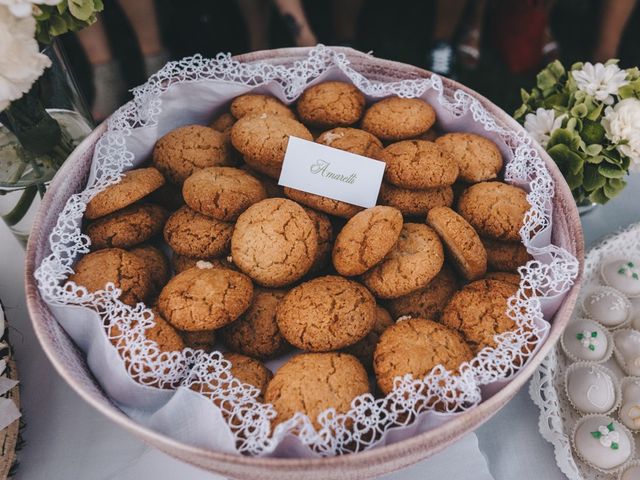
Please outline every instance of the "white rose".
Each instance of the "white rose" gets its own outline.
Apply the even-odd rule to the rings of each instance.
[[[19,98],[30,89],[32,85],[42,74],[45,68],[51,65],[50,59],[45,55],[40,53],[38,44],[34,37],[36,26],[36,20],[30,16],[19,18],[12,15],[6,7],[0,5],[0,111],[4,110],[10,102]]]
[[[607,107],[604,116],[601,121],[606,133],[606,137],[614,143],[626,142],[617,146],[618,151],[623,155],[631,158],[631,170],[640,171],[640,100],[633,98],[628,98],[619,102],[613,107]]]
[[[33,5],[38,5],[42,4],[51,5],[56,5],[63,0],[0,0],[0,4],[8,7],[12,14],[18,17],[23,18],[31,16],[33,9]]]

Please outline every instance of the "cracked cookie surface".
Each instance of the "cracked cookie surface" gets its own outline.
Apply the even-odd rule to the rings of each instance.
[[[167,282],[170,276],[170,268],[169,263],[164,253],[158,248],[148,244],[138,246],[130,250],[129,251],[140,258],[144,262],[145,268],[149,273],[153,287],[153,293],[157,294]]]
[[[475,134],[459,132],[446,134],[437,138],[434,142],[450,154],[453,159],[459,166],[459,176],[461,180],[467,183],[476,183],[496,179],[503,165],[503,158],[496,144],[487,138]]]
[[[395,141],[407,139],[418,136],[426,132],[435,123],[436,117],[434,109],[427,103],[421,99],[411,98],[389,97],[374,104],[367,109],[362,120],[362,129],[371,133],[383,141]]]
[[[344,352],[353,355],[368,369],[373,368],[373,356],[375,349],[380,337],[385,330],[395,323],[388,311],[380,306],[376,306],[376,318],[373,329],[362,339],[356,343],[344,349]]]
[[[419,317],[438,321],[444,308],[453,295],[459,288],[459,283],[452,268],[445,264],[436,277],[428,283],[426,287],[398,298],[389,300],[386,304],[394,319],[404,316]]]
[[[223,221],[235,221],[239,215],[250,206],[267,197],[266,192],[260,181],[241,169],[229,167],[209,167],[198,171],[185,180],[183,187],[183,196],[186,203],[191,209],[210,217]]]
[[[69,276],[69,280],[74,282],[78,285],[84,286],[89,292],[93,292],[104,289],[107,283],[111,282],[122,291],[120,298],[122,302],[132,306],[147,299],[151,293],[152,285],[149,272],[144,268],[144,262],[137,256],[125,250],[117,248],[109,248],[90,253],[81,258],[74,267],[74,274]]]
[[[85,230],[91,241],[91,248],[95,250],[114,247],[127,248],[137,245],[148,240],[161,231],[169,214],[163,207],[153,204],[137,204],[125,208],[93,221],[87,225]]]
[[[369,291],[359,283],[337,276],[330,275],[316,278],[301,284],[290,291],[281,302],[277,310],[277,322],[280,332],[287,341],[296,347],[306,351],[320,352],[339,349],[353,344],[365,337],[374,327],[376,315],[375,300]]]
[[[465,279],[471,281],[483,277],[487,268],[487,253],[480,238],[474,229],[464,218],[448,207],[437,207],[430,210],[427,216],[427,222],[438,234],[445,246],[448,256]]]
[[[288,118],[295,119],[295,115],[289,107],[275,97],[269,95],[257,94],[245,94],[237,97],[233,100],[230,106],[231,115],[236,119],[240,119],[247,116],[258,115],[265,113],[271,115],[280,115]]]
[[[288,187],[284,187],[284,194],[289,198],[299,203],[308,207],[322,212],[327,214],[344,218],[351,218],[364,208],[358,206],[330,198],[306,192]]]
[[[338,81],[329,81],[309,87],[302,94],[297,103],[297,112],[302,122],[311,126],[323,128],[353,125],[361,118],[365,104],[365,98],[362,92],[352,84]]]
[[[450,206],[453,204],[454,196],[452,188],[448,186],[430,189],[414,190],[406,189],[383,182],[380,189],[378,200],[382,204],[394,207],[401,211],[403,215],[411,217],[414,216],[425,216],[431,208],[442,206]]]
[[[215,350],[215,345],[217,338],[216,330],[204,330],[202,331],[196,331],[192,332],[186,331],[180,331],[180,333],[186,346],[195,350],[202,350],[206,352],[211,352]]]
[[[442,244],[436,232],[431,228],[425,225],[413,223],[405,223],[396,244],[383,261],[366,272],[361,277],[363,282],[377,297],[385,299],[400,297],[407,294],[425,287],[438,273],[444,264],[444,253]]]
[[[176,329],[163,318],[158,310],[152,307],[155,325],[145,330],[144,334],[147,339],[156,342],[160,351],[163,352],[167,352],[180,351],[185,348],[185,344],[181,336]]]
[[[233,224],[214,219],[201,214],[191,209],[186,205],[171,215],[164,226],[164,238],[175,253],[185,256],[202,259],[215,258],[228,252],[233,229]]]
[[[401,188],[414,189],[425,189],[449,186],[455,182],[458,176],[458,166],[448,153],[442,149],[435,143],[421,140],[406,140],[391,144],[383,150],[380,159],[386,163],[384,177],[386,181]]]
[[[501,240],[514,241],[521,241],[519,230],[523,227],[525,213],[531,208],[526,197],[526,192],[522,189],[502,182],[483,182],[472,185],[463,192],[458,202],[458,211],[475,229],[480,235]]]
[[[476,354],[486,346],[496,347],[495,335],[516,329],[516,323],[507,315],[508,298],[516,294],[518,287],[498,280],[479,280],[469,284],[453,296],[445,308],[440,321],[445,325],[460,332]]]
[[[231,251],[234,264],[258,283],[267,287],[280,287],[291,283],[299,279],[308,272],[314,261],[318,246],[316,229],[313,222],[301,206],[288,199],[275,198],[264,200],[253,205],[239,216],[231,240]]]
[[[209,127],[198,125],[188,125],[176,129],[166,134],[157,141],[152,154],[154,166],[175,184],[181,185],[191,174],[200,169],[208,167],[230,165],[232,161],[232,154],[224,134]]]
[[[171,265],[176,274],[188,269],[196,267],[199,262],[206,262],[214,267],[236,269],[236,267],[224,257],[196,258],[178,254],[174,251],[171,257]]]
[[[321,133],[315,142],[328,146],[359,155],[374,159],[379,159],[383,148],[382,142],[372,134],[360,129],[339,127]]]
[[[295,356],[284,364],[276,373],[266,389],[265,402],[273,405],[277,413],[273,423],[274,427],[292,417],[298,412],[306,414],[316,429],[320,429],[321,425],[318,420],[318,415],[329,408],[334,408],[338,414],[350,411],[352,400],[358,396],[369,392],[369,383],[365,369],[354,356],[342,353],[308,353]]]
[[[283,353],[289,345],[279,332],[276,320],[276,309],[287,292],[283,290],[264,289],[256,288],[251,305],[238,319],[221,330],[222,339],[231,350],[257,358],[265,359]]]
[[[319,212],[307,207],[302,207],[315,225],[318,242],[318,245],[312,266],[309,271],[312,273],[317,272],[326,267],[330,260],[334,237],[333,231],[333,227],[329,218],[326,214]]]
[[[234,124],[231,130],[231,140],[233,145],[243,156],[246,163],[252,168],[275,179],[279,177],[289,138],[293,136],[312,141],[313,137],[303,124],[294,119],[277,115],[271,115],[263,113],[259,115],[243,117]]]
[[[229,352],[225,352],[223,358],[231,363],[231,372],[236,379],[243,383],[256,387],[260,392],[260,399],[264,396],[267,386],[273,377],[273,373],[261,362],[253,358],[241,354]]]
[[[374,369],[378,385],[384,394],[390,393],[393,389],[395,377],[411,374],[415,380],[424,378],[436,365],[441,365],[447,370],[456,371],[463,362],[471,360],[474,354],[459,333],[436,322],[420,318],[412,318],[398,322],[385,330],[381,336],[374,353]]]
[[[528,252],[523,243],[519,241],[515,242],[500,241],[485,237],[481,239],[485,247],[487,254],[488,265],[490,269],[500,271],[516,273],[519,266],[524,265],[533,258]]]
[[[352,217],[341,230],[335,241],[332,254],[333,264],[339,274],[346,276],[360,275],[383,260],[398,240],[403,224],[403,218],[401,212],[393,207],[377,206],[365,210]]]
[[[191,268],[173,277],[161,291],[158,301],[158,308],[165,319],[179,330],[196,331],[218,329],[234,321],[249,307],[253,293],[253,286],[251,281],[246,275],[232,270],[220,268]]]
[[[87,204],[84,216],[89,220],[93,220],[104,216],[131,205],[141,199],[150,194],[165,184],[165,180],[161,173],[155,168],[146,168],[136,169],[125,172],[119,182],[109,186],[95,195]]]

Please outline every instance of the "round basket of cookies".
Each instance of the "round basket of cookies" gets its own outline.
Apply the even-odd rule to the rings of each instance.
[[[26,275],[28,303],[38,337],[59,372],[81,396],[112,419],[164,451],[193,464],[235,478],[369,478],[409,465],[442,449],[489,418],[520,389],[561,335],[575,303],[583,253],[580,221],[570,191],[552,161],[509,116],[472,90],[414,67],[383,60],[348,49],[319,46],[313,49],[287,49],[205,59],[197,56],[170,63],[134,92],[134,98],[91,134],[71,156],[49,189],[29,242]]]

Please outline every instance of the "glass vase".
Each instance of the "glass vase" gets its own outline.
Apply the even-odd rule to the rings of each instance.
[[[74,79],[61,46],[55,41],[42,51],[51,59],[52,64],[25,95],[12,103],[0,115],[0,216],[21,244],[25,245],[41,200],[53,177],[73,150],[92,130],[93,122]]]

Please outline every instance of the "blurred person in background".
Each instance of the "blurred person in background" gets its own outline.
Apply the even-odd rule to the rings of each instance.
[[[601,11],[601,18],[596,46],[593,55],[593,62],[605,62],[610,59],[617,58],[620,45],[623,34],[636,4],[636,0],[603,0]]]

